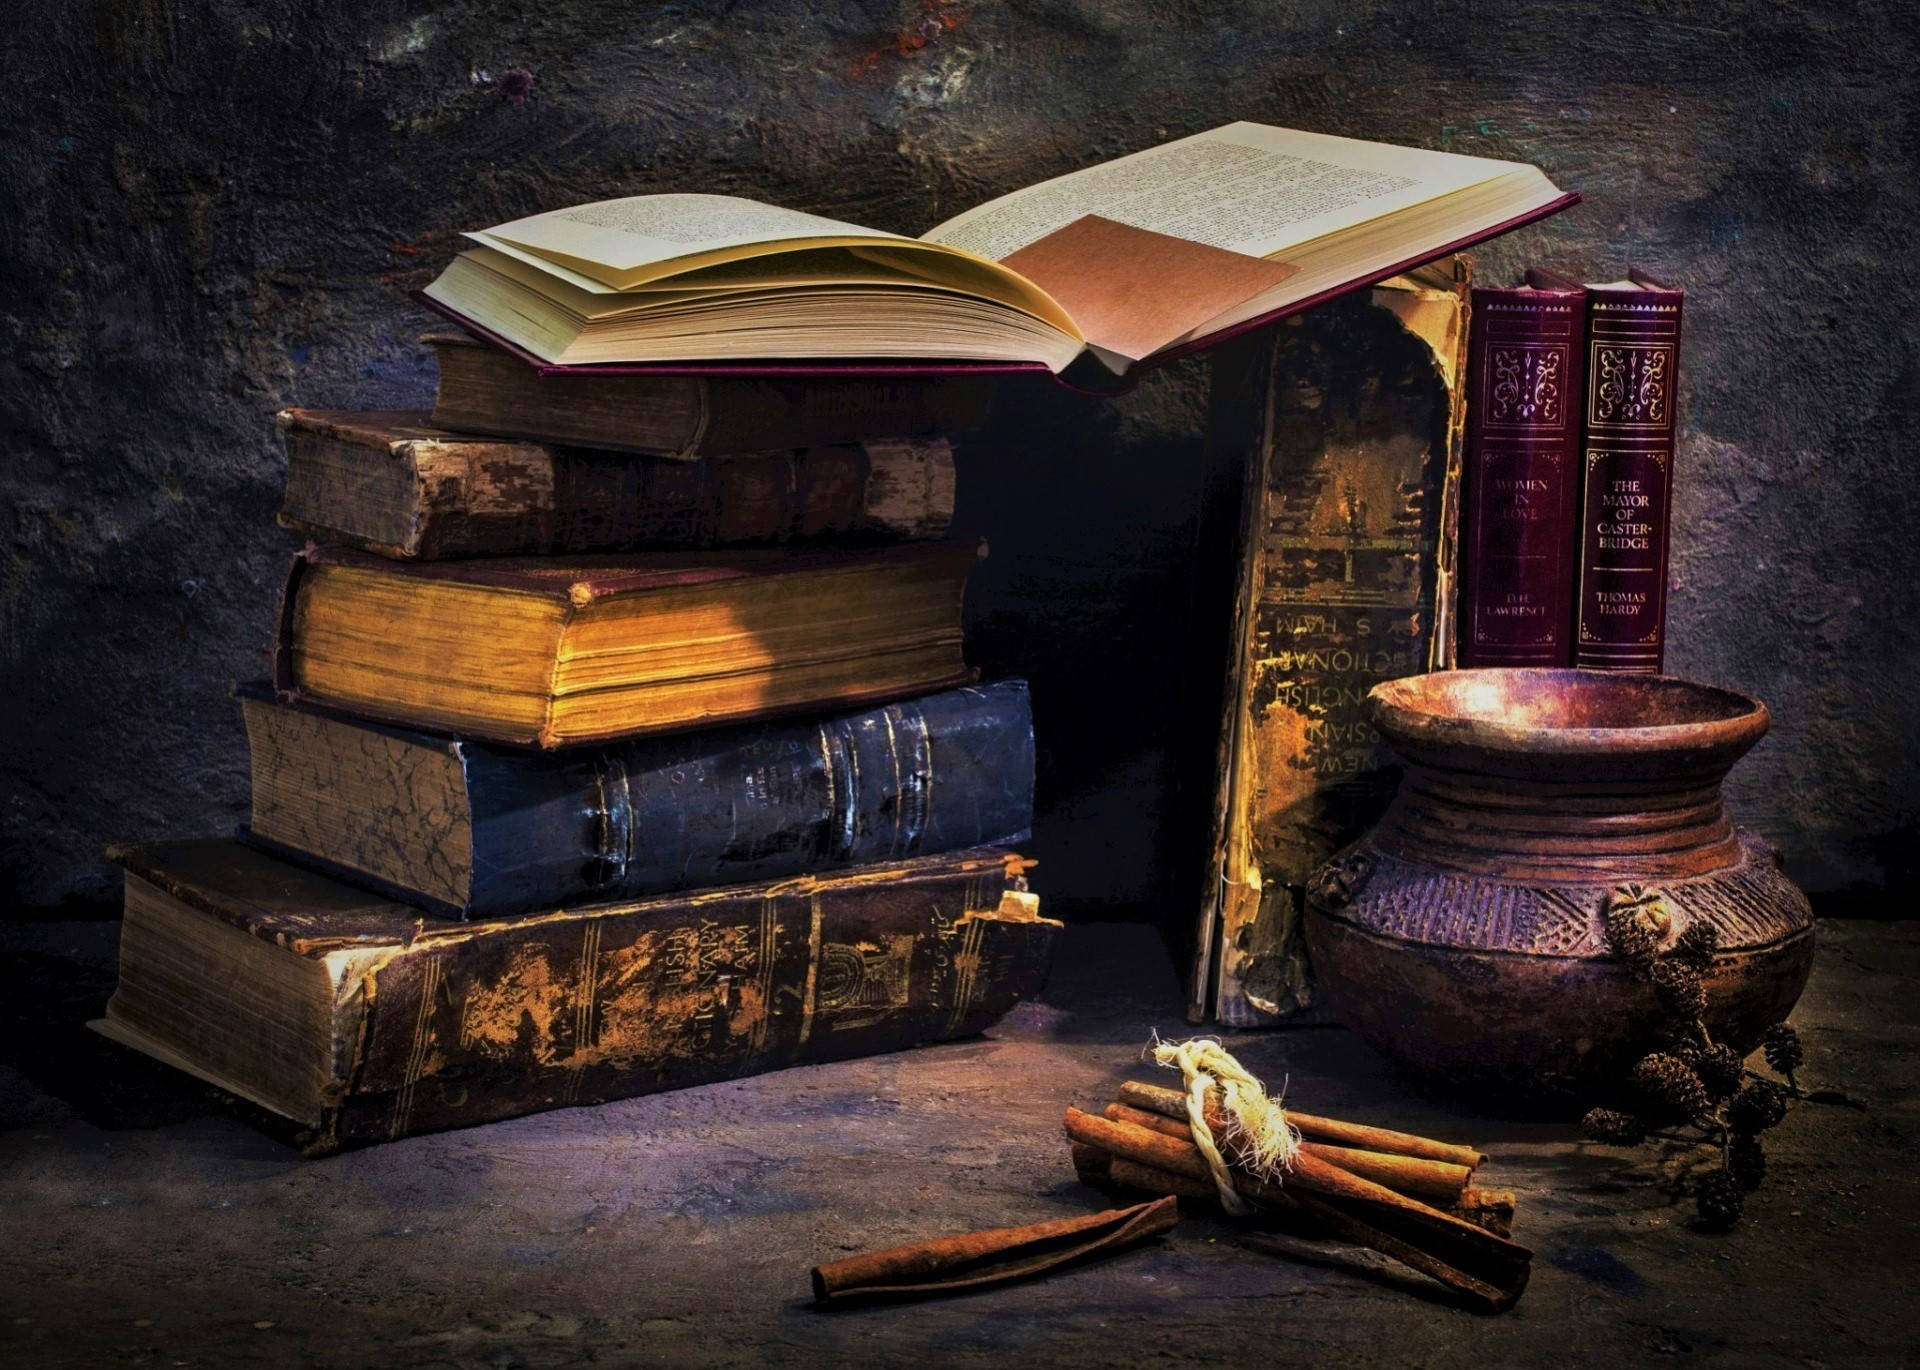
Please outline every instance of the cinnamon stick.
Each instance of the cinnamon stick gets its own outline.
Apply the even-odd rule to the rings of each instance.
[[[822,1305],[881,1300],[898,1300],[959,1292],[1028,1278],[1069,1264],[1116,1252],[1168,1231],[1177,1223],[1177,1200],[1170,1196],[1131,1207],[1047,1222],[961,1234],[854,1256],[815,1267],[810,1274],[816,1299]]]
[[[1110,1154],[1100,1149],[1077,1142],[1070,1142],[1070,1155],[1077,1175],[1083,1182],[1102,1183],[1108,1180],[1112,1158]]]
[[[1301,1147],[1353,1173],[1409,1195],[1447,1205],[1455,1203],[1471,1178],[1472,1171],[1462,1165],[1401,1155],[1330,1145],[1318,1142],[1303,1142]],[[1103,1116],[1167,1135],[1190,1140],[1190,1126],[1184,1116],[1178,1120],[1116,1102],[1106,1107]]]
[[[1385,1186],[1402,1194],[1444,1205],[1455,1204],[1466,1188],[1473,1172],[1464,1166],[1421,1158],[1339,1146],[1313,1141],[1303,1141],[1298,1150],[1329,1162],[1351,1173]]]
[[[1485,1162],[1484,1155],[1469,1147],[1455,1145],[1416,1135],[1287,1110],[1287,1117],[1306,1139],[1393,1155],[1409,1156],[1463,1166],[1472,1172]],[[1181,1091],[1137,1081],[1126,1081],[1119,1088],[1117,1097],[1122,1104],[1168,1117],[1186,1117],[1186,1096]]]
[[[1190,1125],[1184,1112],[1177,1118],[1143,1110],[1117,1101],[1108,1105],[1104,1111],[1104,1116],[1111,1120],[1127,1123],[1173,1137],[1191,1140]]]
[[[1448,1287],[1474,1308],[1491,1314],[1506,1311],[1516,1303],[1528,1281],[1531,1266],[1524,1261],[1499,1277],[1481,1277],[1448,1259],[1394,1233],[1375,1226],[1330,1201],[1311,1194],[1295,1194],[1295,1203],[1335,1235],[1393,1258]]]
[[[1518,1269],[1522,1283],[1531,1252],[1506,1238],[1345,1171],[1314,1156],[1302,1154],[1295,1157],[1288,1174],[1289,1189],[1310,1191],[1313,1196],[1338,1201],[1342,1209],[1361,1221],[1426,1250],[1455,1267],[1497,1284]]]
[[[1454,1215],[1503,1237],[1510,1237],[1518,1199],[1513,1191],[1468,1187],[1462,1191],[1457,1201],[1447,1210]]]
[[[1108,1182],[1119,1187],[1157,1194],[1171,1194],[1185,1199],[1218,1202],[1218,1191],[1210,1181],[1202,1181],[1156,1169],[1122,1158],[1110,1158],[1107,1173]]]
[[[1499,1312],[1511,1307],[1525,1287],[1529,1270],[1524,1264],[1500,1282],[1481,1278],[1406,1240],[1372,1225],[1330,1201],[1299,1191],[1291,1191],[1239,1176],[1235,1187],[1262,1205],[1301,1220],[1315,1233],[1366,1247],[1393,1258],[1455,1292],[1464,1302],[1481,1311]],[[1073,1148],[1083,1179],[1138,1191],[1187,1198],[1218,1198],[1213,1185],[1125,1159],[1076,1142]]]
[[[1072,1140],[1154,1168],[1206,1182],[1211,1181],[1211,1172],[1197,1146],[1190,1139],[1180,1139],[1130,1124],[1088,1114],[1069,1105],[1065,1113],[1065,1130]]]
[[[1436,1278],[1479,1306],[1494,1310],[1510,1306],[1526,1283],[1530,1251],[1491,1232],[1346,1171],[1312,1154],[1298,1153],[1287,1174],[1286,1188],[1236,1173],[1235,1188],[1247,1198],[1274,1206],[1298,1207],[1325,1224]],[[1072,1140],[1160,1170],[1193,1179],[1211,1180],[1206,1161],[1195,1144],[1148,1129],[1067,1108],[1064,1125]]]

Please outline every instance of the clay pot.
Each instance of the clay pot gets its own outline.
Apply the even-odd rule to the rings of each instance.
[[[1713,1037],[1745,1052],[1789,1013],[1805,985],[1814,951],[1811,910],[1762,838],[1730,825],[1719,788],[1730,767],[1768,731],[1766,706],[1747,696],[1678,679],[1575,670],[1467,670],[1384,682],[1367,699],[1368,716],[1406,765],[1397,796],[1379,826],[1324,867],[1309,887],[1305,933],[1315,973],[1335,1014],[1381,1052],[1416,1073],[1534,1109],[1586,1102],[1654,1046],[1659,1013],[1651,990],[1610,953],[1603,926],[1610,900],[1639,900],[1668,945],[1693,920],[1706,920],[1718,931],[1720,951],[1706,978],[1706,1024]]]

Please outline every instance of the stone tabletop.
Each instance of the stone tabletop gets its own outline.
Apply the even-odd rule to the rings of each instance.
[[[1674,1186],[1677,1162],[1652,1147],[1626,1154],[1581,1142],[1571,1128],[1474,1116],[1398,1077],[1342,1029],[1321,1028],[1228,1037],[1232,1050],[1306,1109],[1479,1144],[1491,1156],[1481,1181],[1520,1193],[1515,1236],[1536,1250],[1533,1283],[1514,1312],[1488,1319],[1449,1306],[1404,1272],[1350,1249],[1292,1244],[1296,1259],[1261,1250],[1225,1218],[1191,1214],[1165,1243],[1030,1284],[934,1303],[821,1314],[808,1301],[807,1269],[818,1260],[948,1232],[1073,1215],[1107,1202],[1075,1181],[1058,1124],[1065,1103],[1097,1108],[1131,1072],[1150,1031],[1186,1032],[1174,968],[1148,929],[1115,924],[1072,928],[1050,990],[983,1039],[419,1138],[311,1162],[256,1128],[219,1093],[86,1034],[112,985],[113,923],[37,923],[0,928],[0,953],[12,971],[0,1047],[0,1362],[10,1366],[555,1366],[581,1364],[1143,1365],[1543,1365],[1835,1366],[1908,1363],[1920,1345],[1909,1303],[1920,1282],[1919,1128],[1920,924],[1823,922],[1820,960],[1796,1021],[1807,1043],[1806,1077],[1845,1101],[1801,1104],[1769,1138],[1771,1173],[1733,1235],[1698,1232]]]

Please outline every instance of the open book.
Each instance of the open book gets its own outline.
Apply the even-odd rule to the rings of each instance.
[[[1044,182],[980,205],[914,239],[734,197],[696,194],[644,195],[552,211],[464,235],[473,243],[423,293],[434,307],[547,365],[913,359],[1044,366],[1057,373],[1087,355],[1115,373],[1195,347],[1237,328],[1384,278],[1575,202],[1533,166],[1366,142],[1240,122]]]

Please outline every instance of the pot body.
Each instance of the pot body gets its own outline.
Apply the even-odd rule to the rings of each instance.
[[[1389,682],[1369,697],[1370,714],[1407,766],[1393,806],[1375,829],[1335,858],[1308,887],[1306,936],[1315,973],[1334,1013],[1378,1050],[1419,1075],[1527,1107],[1587,1101],[1654,1045],[1659,1014],[1651,989],[1612,956],[1605,937],[1605,912],[1613,899],[1658,900],[1669,944],[1692,922],[1705,920],[1718,932],[1720,949],[1706,978],[1706,1025],[1715,1038],[1745,1052],[1792,1010],[1810,971],[1814,948],[1811,910],[1762,838],[1731,826],[1719,790],[1729,768],[1767,729],[1766,711],[1757,701],[1677,680],[1580,671],[1466,671]]]

